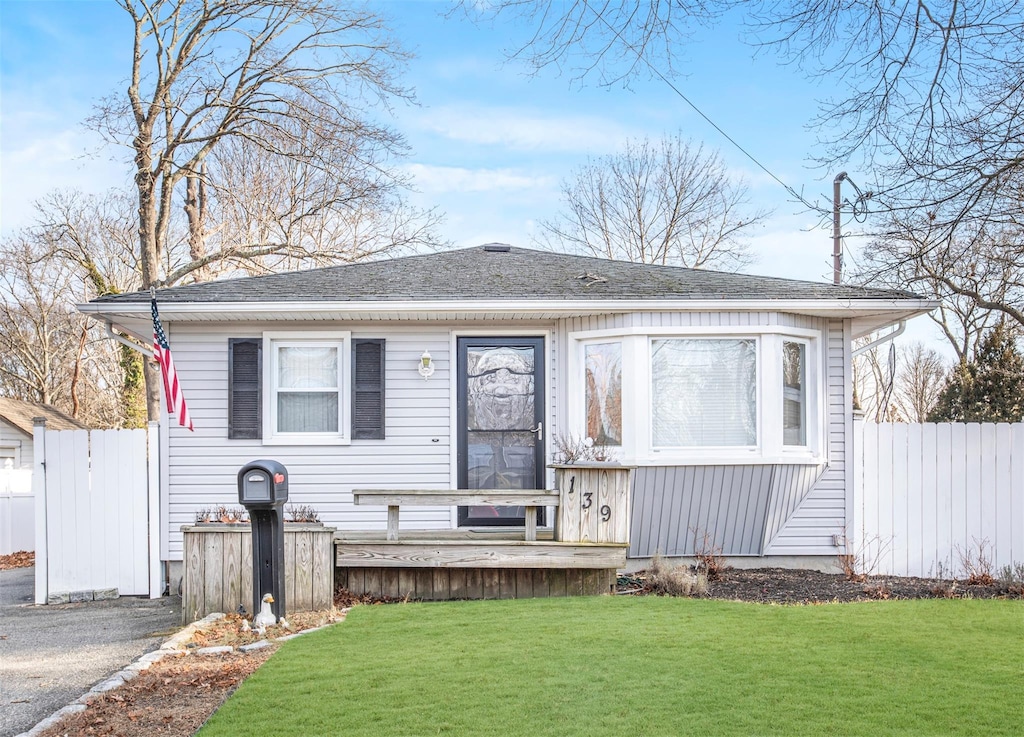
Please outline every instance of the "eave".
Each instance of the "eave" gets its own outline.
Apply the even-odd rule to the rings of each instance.
[[[351,321],[463,321],[522,320],[545,321],[573,317],[640,312],[780,312],[828,318],[852,319],[853,337],[857,338],[909,318],[927,313],[939,305],[936,300],[920,299],[793,300],[762,299],[608,299],[604,300],[434,300],[207,302],[160,303],[161,318],[166,322]],[[76,306],[81,313],[104,322],[113,323],[134,334],[144,336],[151,332],[149,302],[94,302]]]

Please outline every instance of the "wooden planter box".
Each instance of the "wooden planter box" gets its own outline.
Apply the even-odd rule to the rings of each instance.
[[[563,542],[618,543],[628,543],[630,527],[630,494],[634,467],[605,462],[592,462],[575,464],[555,464],[555,485],[560,494],[560,502],[557,514],[556,539]]]
[[[248,611],[252,606],[252,553],[251,526],[213,523],[184,526],[184,576],[182,588],[182,621],[188,623],[214,612],[234,613],[241,604]],[[333,603],[333,540],[335,529],[318,524],[286,523],[284,528],[286,613],[327,609]]]

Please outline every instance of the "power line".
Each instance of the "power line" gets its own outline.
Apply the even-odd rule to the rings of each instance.
[[[825,209],[820,206],[810,202],[792,187],[787,184],[764,165],[752,154],[729,135],[680,90],[677,86],[628,41],[604,17],[602,13],[591,8],[601,22],[628,48],[660,79],[722,136],[759,168],[780,185],[788,193],[798,201],[810,209],[823,214],[827,214]],[[584,0],[585,4],[590,5]]]

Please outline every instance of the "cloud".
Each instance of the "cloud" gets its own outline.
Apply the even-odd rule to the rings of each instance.
[[[550,189],[557,186],[557,180],[547,175],[538,176],[523,173],[513,169],[502,168],[496,169],[476,169],[418,164],[413,164],[404,168],[414,179],[415,185],[421,192],[434,194],[456,192],[534,191],[540,189]]]
[[[481,108],[473,106],[444,106],[418,115],[412,124],[445,138],[463,143],[530,151],[587,152],[600,155],[618,150],[631,133],[626,127],[612,120],[595,116],[577,115],[559,116],[513,108]]]

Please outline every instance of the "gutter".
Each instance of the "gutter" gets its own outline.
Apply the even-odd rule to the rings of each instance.
[[[893,340],[904,332],[906,328],[906,320],[900,320],[896,329],[885,335],[865,345],[853,350],[852,357],[856,357],[886,342]]]

